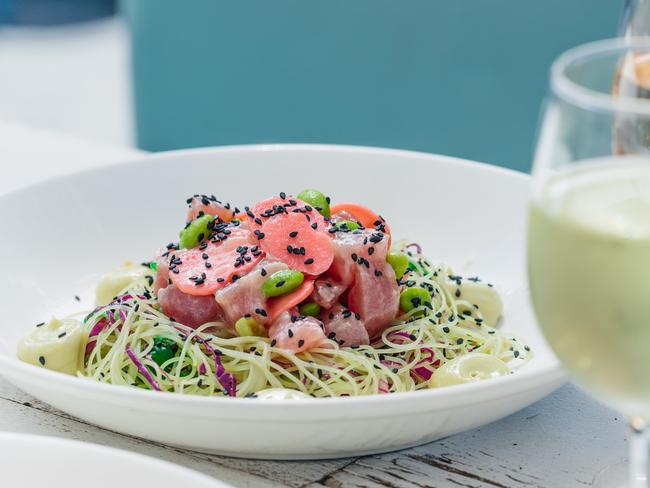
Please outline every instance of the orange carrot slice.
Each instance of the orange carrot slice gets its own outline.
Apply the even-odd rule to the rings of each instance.
[[[233,282],[236,276],[242,276],[252,269],[264,257],[264,253],[249,244],[250,234],[248,230],[233,228],[225,241],[214,242],[210,240],[200,246],[190,249],[171,252],[169,258],[169,276],[176,287],[184,293],[196,296],[205,296],[214,294],[217,290]]]
[[[351,202],[344,202],[331,205],[331,214],[334,215],[340,212],[346,212],[350,214],[362,224],[365,228],[373,228],[383,232],[389,236],[389,247],[390,245],[390,229],[383,218],[367,207],[357,203]]]
[[[282,313],[291,309],[308,298],[314,290],[314,279],[310,279],[304,281],[299,288],[283,296],[268,299],[266,309],[270,322],[271,322]]]

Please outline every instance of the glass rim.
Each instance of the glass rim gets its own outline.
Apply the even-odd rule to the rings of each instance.
[[[556,96],[586,110],[604,112],[622,112],[650,116],[650,99],[618,98],[606,93],[589,88],[569,78],[565,71],[575,63],[580,60],[596,59],[603,56],[617,52],[623,53],[634,50],[650,50],[650,36],[622,38],[615,38],[596,41],[580,45],[563,52],[552,64],[550,72],[550,90]]]

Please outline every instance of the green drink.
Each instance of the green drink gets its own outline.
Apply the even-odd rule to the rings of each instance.
[[[560,173],[547,180],[532,202],[529,225],[529,273],[534,307],[547,339],[567,369],[585,386],[628,413],[650,416],[650,166],[648,159],[625,157],[584,162],[572,170]]]

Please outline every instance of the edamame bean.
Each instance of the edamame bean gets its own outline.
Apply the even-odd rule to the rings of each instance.
[[[403,291],[400,295],[400,307],[404,312],[408,312],[420,306],[431,303],[431,297],[427,291],[421,288],[411,287]]]
[[[263,293],[268,297],[275,297],[283,295],[296,289],[303,283],[304,277],[303,273],[295,270],[285,269],[274,273],[266,280],[262,286]]]
[[[409,264],[407,256],[401,253],[391,252],[387,255],[386,260],[393,269],[395,273],[397,279],[400,279],[404,274],[408,268]]]
[[[164,337],[156,336],[154,339],[154,344],[150,353],[152,360],[158,364],[159,366],[175,356],[179,346],[172,340]]]
[[[340,230],[347,231],[345,230],[351,231],[356,230],[361,228],[361,226],[356,222],[348,220],[341,220],[343,221],[336,222],[335,226]]]
[[[189,249],[198,245],[211,234],[211,230],[215,217],[211,215],[204,215],[194,220],[185,228],[180,233],[180,247]]]
[[[236,321],[235,326],[236,333],[240,336],[266,336],[266,329],[260,324],[252,317],[242,317]]]
[[[330,207],[328,199],[325,195],[318,191],[313,189],[306,189],[297,195],[297,197],[312,206],[317,210],[325,217],[330,217]]]
[[[321,312],[321,307],[317,303],[313,302],[308,302],[300,305],[298,310],[299,310],[300,315],[305,316],[316,316]]]

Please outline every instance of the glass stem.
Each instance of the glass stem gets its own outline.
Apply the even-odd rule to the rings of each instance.
[[[646,421],[639,417],[631,417],[628,421],[629,441],[630,445],[629,458],[629,488],[650,488],[650,484],[648,484],[648,475],[650,444],[648,441],[648,427]]]

